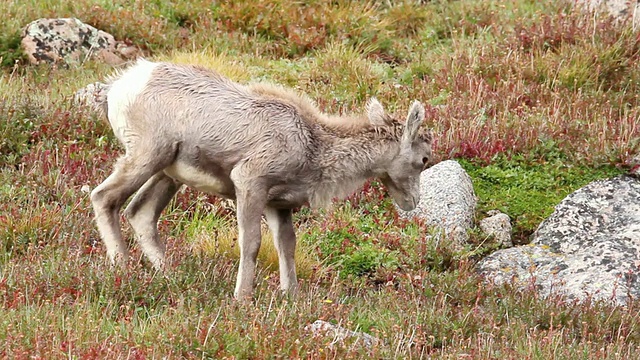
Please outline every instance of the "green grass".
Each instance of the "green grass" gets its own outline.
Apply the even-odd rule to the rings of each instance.
[[[528,154],[509,157],[496,156],[489,165],[478,161],[461,160],[462,165],[472,178],[475,192],[480,199],[478,209],[480,216],[485,216],[486,212],[497,209],[509,215],[514,225],[513,234],[514,242],[522,244],[530,241],[529,237],[539,224],[552,213],[553,207],[573,191],[586,185],[595,179],[609,178],[621,174],[622,170],[612,165],[595,165],[575,164],[568,160],[554,144],[546,144]]]
[[[160,230],[167,243],[170,273],[167,277],[154,273],[143,259],[124,271],[110,268],[94,225],[87,191],[105,179],[122,150],[105,122],[71,102],[76,90],[113,72],[109,66],[91,61],[64,69],[26,65],[16,36],[27,23],[41,17],[76,17],[142,49],[147,58],[197,64],[216,69],[236,81],[274,81],[307,93],[327,112],[361,112],[368,97],[376,95],[387,109],[404,115],[414,98],[429,104],[427,125],[434,130],[436,158],[459,160],[472,178],[479,199],[478,218],[497,208],[512,217],[515,241],[523,243],[563,197],[590,182],[625,172],[638,149],[640,75],[637,37],[626,24],[616,24],[603,17],[573,11],[570,4],[552,1],[377,1],[235,1],[147,2],[88,0],[5,0],[0,24],[0,294],[0,358],[315,358],[626,359],[638,357],[638,301],[619,309],[600,303],[574,304],[561,297],[539,298],[534,291],[485,285],[474,270],[475,262],[499,246],[476,230],[462,249],[431,235],[434,230],[419,222],[399,219],[385,190],[375,181],[329,210],[300,209],[294,216],[299,240],[300,295],[295,299],[279,295],[274,248],[266,246],[260,254],[256,298],[247,306],[232,300],[237,265],[235,211],[219,199],[189,190],[181,191],[160,219]],[[330,346],[332,337],[314,337],[303,329],[318,318],[381,337],[385,344],[369,350],[350,341]],[[140,250],[132,243],[134,258],[141,259]],[[131,229],[123,225],[124,233],[131,240]]]

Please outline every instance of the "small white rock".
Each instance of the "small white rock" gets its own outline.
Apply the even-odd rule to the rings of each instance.
[[[513,246],[511,234],[512,232],[512,227],[509,216],[498,211],[489,211],[488,213],[490,217],[483,219],[479,224],[480,228],[486,235],[493,236],[503,248],[511,247]]]
[[[342,342],[348,338],[353,337],[362,342],[365,347],[369,348],[376,345],[383,344],[382,340],[365,333],[353,331],[331,323],[321,320],[316,320],[315,322],[305,327],[305,330],[311,332],[315,335],[332,336],[333,338],[331,345]]]

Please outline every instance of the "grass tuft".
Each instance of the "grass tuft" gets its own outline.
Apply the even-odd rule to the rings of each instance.
[[[237,227],[234,221],[226,217],[218,217],[196,211],[190,224],[186,227],[185,232],[192,243],[191,247],[195,254],[212,258],[236,262],[239,258],[239,248],[237,244]],[[269,271],[278,272],[278,256],[273,241],[272,236],[265,225],[262,232],[262,242],[258,258],[259,265]],[[302,278],[309,278],[313,272],[320,268],[321,264],[314,256],[312,251],[303,243],[299,243],[295,253],[297,275]]]

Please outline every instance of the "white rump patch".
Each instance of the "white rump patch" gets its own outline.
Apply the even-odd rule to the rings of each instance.
[[[112,128],[116,136],[122,143],[126,145],[126,134],[129,129],[126,115],[129,108],[146,86],[150,80],[153,70],[160,64],[141,59],[139,59],[136,64],[125,70],[111,85],[107,95],[108,107],[108,118]]]

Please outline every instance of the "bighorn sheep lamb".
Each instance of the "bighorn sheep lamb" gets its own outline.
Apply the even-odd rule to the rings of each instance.
[[[340,118],[322,114],[310,99],[291,90],[268,84],[241,85],[205,68],[142,60],[110,79],[102,107],[116,136],[127,152],[116,163],[113,173],[90,193],[97,225],[111,263],[126,263],[129,252],[120,232],[119,211],[128,198],[137,191],[124,212],[145,255],[158,270],[164,267],[165,247],[158,237],[157,223],[160,214],[182,184],[208,193],[235,200],[239,230],[240,263],[234,295],[238,298],[250,297],[253,293],[256,259],[261,242],[261,218],[264,213],[277,249],[282,290],[296,291],[297,283],[294,256],[296,241],[292,220],[292,209],[308,203],[314,206],[325,204],[334,198],[347,196],[372,177],[380,179],[401,209],[414,209],[419,199],[419,176],[431,157],[431,134],[420,127],[425,117],[424,107],[416,101],[412,104],[405,122],[401,123],[385,113],[380,103],[372,97],[367,104],[367,116]]]

